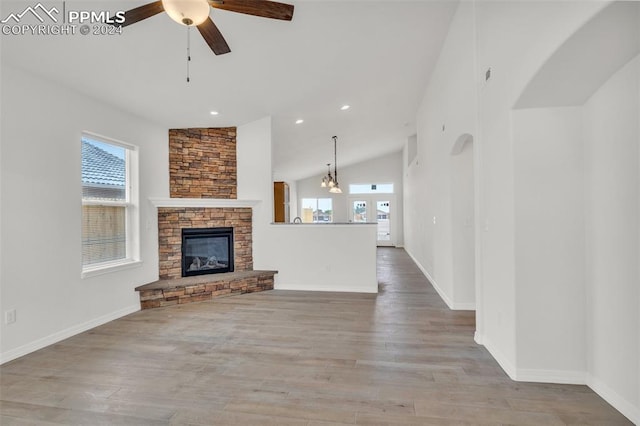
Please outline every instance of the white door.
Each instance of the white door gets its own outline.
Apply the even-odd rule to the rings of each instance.
[[[358,198],[349,198],[349,221],[353,223],[360,223],[375,222],[375,219],[369,221],[369,209],[370,201],[365,197]]]
[[[377,234],[377,246],[390,246],[394,245],[392,238],[392,222],[391,212],[392,202],[388,197],[384,199],[378,199],[375,201],[376,209],[376,216],[378,225]]]
[[[377,222],[378,226],[377,233],[377,246],[395,246],[394,235],[394,222],[393,217],[394,211],[394,198],[393,194],[377,195],[353,196],[348,198],[349,207],[349,221],[353,223],[372,223]]]

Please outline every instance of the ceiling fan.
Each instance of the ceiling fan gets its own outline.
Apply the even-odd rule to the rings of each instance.
[[[210,7],[220,9],[262,17],[290,21],[293,16],[294,6],[269,0],[159,0],[124,12],[124,21],[121,26],[127,26],[156,15],[164,11],[175,21],[186,26],[195,26],[215,54],[219,55],[229,53],[230,49],[222,34],[209,16]]]

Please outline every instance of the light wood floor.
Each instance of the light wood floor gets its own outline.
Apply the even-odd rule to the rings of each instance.
[[[138,312],[9,363],[0,368],[1,425],[58,424],[111,425],[181,424],[206,425],[303,425],[310,426],[352,424],[381,425],[587,425],[614,425],[631,424],[586,386],[515,383],[508,378],[484,348],[473,342],[474,313],[449,311],[403,250],[388,248],[378,250],[380,295],[272,291]]]

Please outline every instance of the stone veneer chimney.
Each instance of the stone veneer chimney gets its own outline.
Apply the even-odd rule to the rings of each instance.
[[[237,199],[236,127],[220,128],[174,129],[169,130],[169,158],[170,198],[200,198]]]

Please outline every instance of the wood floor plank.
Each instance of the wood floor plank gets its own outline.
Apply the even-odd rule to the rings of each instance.
[[[316,426],[375,425],[627,425],[631,423],[586,386],[512,382],[486,350],[473,342],[475,312],[449,310],[407,254],[402,249],[382,248],[378,250],[379,294],[268,291],[202,302],[140,311],[0,366],[0,422],[4,425],[251,425]]]
[[[275,416],[273,415],[264,415],[218,410],[179,410],[171,420],[170,425],[177,425],[209,426],[214,425],[235,426],[233,425],[242,426],[254,425],[267,426],[307,426],[309,420]]]

